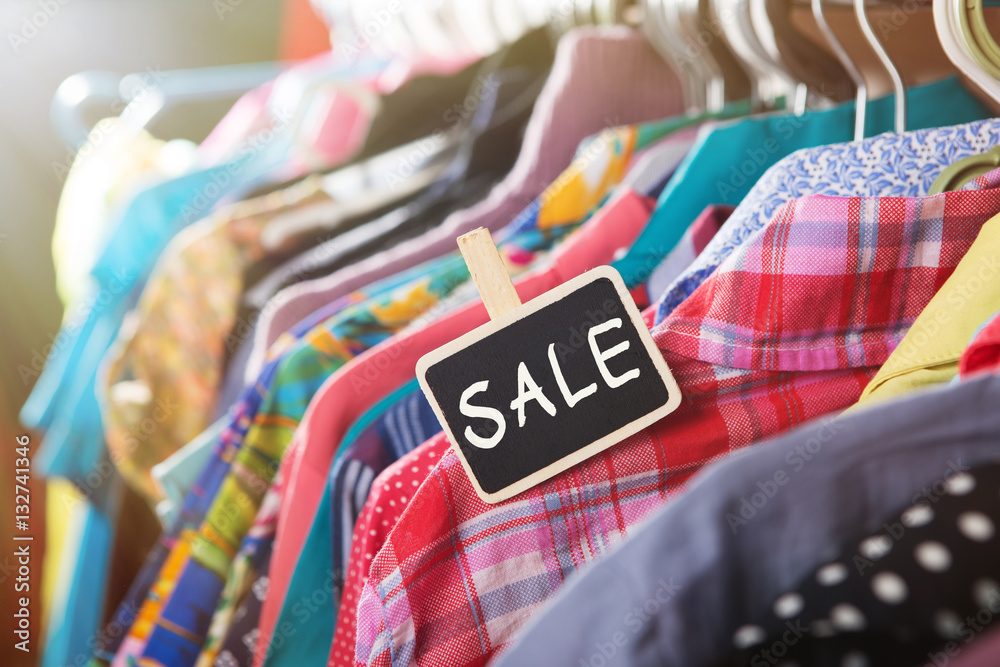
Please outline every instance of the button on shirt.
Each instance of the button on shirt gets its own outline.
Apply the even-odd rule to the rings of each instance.
[[[514,498],[492,506],[480,501],[456,455],[448,453],[418,490],[373,563],[358,606],[356,658],[359,665],[418,664],[483,665],[507,645],[568,576],[610,552],[704,464],[802,422],[850,406],[972,244],[982,225],[1000,209],[1000,190],[949,193],[925,199],[808,197],[782,206],[771,223],[751,236],[696,292],[653,331],[655,341],[681,389],[683,400],[677,411],[638,434]]]

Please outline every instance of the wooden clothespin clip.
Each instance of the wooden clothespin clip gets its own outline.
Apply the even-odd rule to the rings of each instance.
[[[481,499],[492,504],[510,498],[623,440],[675,410],[681,401],[680,391],[619,274],[609,266],[598,267],[522,305],[488,230],[480,229],[458,238],[458,244],[492,321],[424,356],[416,365],[419,382]]]

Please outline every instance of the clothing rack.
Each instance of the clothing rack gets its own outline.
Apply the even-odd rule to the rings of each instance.
[[[362,667],[701,666],[941,664],[981,646],[1000,664],[1000,642],[983,629],[967,642],[962,619],[1000,613],[999,469],[1000,327],[1000,120],[983,99],[1000,105],[1000,53],[974,0],[919,1],[921,29],[938,33],[941,49],[921,48],[922,59],[966,77],[903,80],[904,48],[887,51],[869,16],[884,0],[418,0],[370,5],[357,0],[313,0],[331,29],[331,51],[304,61],[120,74],[89,69],[62,82],[51,109],[58,136],[82,156],[91,112],[110,104],[123,131],[67,174],[53,252],[68,315],[20,418],[39,435],[32,473],[68,481],[67,501],[49,503],[71,528],[60,551],[42,667],[90,662],[88,667]],[[177,105],[239,98],[200,146],[159,137],[151,121]],[[842,39],[826,19],[849,8],[863,41]],[[800,24],[810,10],[819,32]],[[893,94],[873,92],[887,78]]]

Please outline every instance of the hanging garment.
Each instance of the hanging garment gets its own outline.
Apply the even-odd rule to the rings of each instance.
[[[400,519],[415,491],[437,464],[450,450],[450,443],[445,438],[433,438],[388,467],[373,483],[369,497],[358,518],[352,538],[352,548],[336,621],[335,633],[331,642],[327,663],[328,667],[353,667],[356,663],[355,649],[357,642],[357,609],[370,568],[375,556],[388,541],[390,532]]]
[[[371,160],[371,168],[361,173],[347,173],[359,167],[351,167],[332,175],[339,180],[337,188],[323,187],[342,201],[350,201],[362,184],[370,186],[387,178],[394,184],[387,194],[401,196],[399,180],[414,167],[413,150],[422,155],[429,149],[432,153],[427,160],[440,162],[441,175],[425,191],[400,207],[330,239],[335,232],[324,232],[314,241],[319,243],[293,262],[295,275],[315,269],[313,264],[345,266],[357,261],[386,244],[392,245],[411,228],[437,224],[451,209],[462,206],[465,201],[481,198],[492,181],[508,169],[516,151],[516,137],[520,132],[540,81],[525,77],[521,69],[515,69],[512,83],[503,79],[507,70],[496,74],[500,83],[494,86],[491,79],[482,79],[476,91],[470,91],[481,105],[471,120],[487,126],[457,127],[450,131],[461,138],[457,146],[449,147],[443,157],[451,156],[451,163],[432,155],[446,139],[429,138],[426,147],[422,141]],[[236,403],[242,391],[253,340],[253,328],[260,314],[244,305],[237,316],[235,326],[226,338],[226,349],[230,354],[223,383],[214,413],[220,418]],[[266,287],[271,274],[255,283],[243,297],[253,301],[252,294]],[[316,211],[316,218],[329,217],[324,206],[301,210],[302,215]],[[345,219],[338,227],[347,230],[354,224]],[[407,177],[408,188],[413,177]],[[259,266],[247,272],[257,272]]]
[[[1000,377],[985,377],[950,387],[942,387],[849,415],[820,419],[783,436],[732,455],[693,478],[686,491],[606,559],[573,580],[498,662],[498,667],[592,664],[595,655],[608,655],[606,665],[712,665],[733,651],[733,638],[750,620],[777,608],[787,612],[796,602],[780,596],[845,549],[859,549],[859,540],[885,533],[885,521],[894,509],[914,502],[921,490],[995,457],[1000,421],[993,406],[1000,396]],[[757,664],[777,664],[786,657],[773,655],[774,663],[761,656]]]
[[[55,593],[48,621],[48,627],[40,662],[41,667],[62,667],[73,662],[81,649],[86,656],[87,642],[92,640],[99,627],[104,600],[115,525],[105,512],[96,511],[87,498],[83,497],[70,507],[67,533],[64,537]],[[119,478],[109,485],[108,492],[112,497],[105,500],[104,506],[115,509],[122,484]]]
[[[242,143],[229,161],[155,186],[138,193],[114,223],[106,245],[92,272],[94,281],[78,319],[66,322],[45,368],[21,414],[22,423],[48,432],[35,462],[43,472],[72,478],[83,477],[96,467],[103,447],[98,406],[94,390],[96,368],[119,328],[133,290],[142,284],[166,244],[179,230],[207,215],[220,200],[274,180],[279,172],[288,179],[303,176],[303,161],[290,159],[294,146],[293,128],[287,122],[275,130]],[[365,158],[422,137],[440,127],[441,105],[463,103],[478,70],[474,63],[458,75],[443,77],[422,77],[417,86],[402,85],[389,96],[406,104],[409,123],[398,123],[398,112],[379,114],[373,119],[368,139],[355,158]],[[518,62],[531,62],[540,57],[551,63],[551,43],[544,30],[535,30],[515,44],[527,44]],[[329,74],[336,78],[367,77],[369,65],[356,65]],[[418,113],[432,107],[434,113]],[[430,125],[425,134],[418,131]]]
[[[81,311],[83,317],[65,322],[43,372],[21,413],[21,422],[30,427],[46,431],[46,436],[34,462],[39,473],[82,480],[96,467],[103,449],[103,434],[94,386],[97,369],[103,355],[116,334],[129,305],[130,295],[143,280],[167,241],[181,228],[201,217],[226,193],[235,188],[237,182],[223,166],[195,172],[139,192],[113,225],[109,240],[91,274],[93,282],[84,301],[91,308]],[[224,188],[217,181],[230,184]],[[237,173],[243,167],[236,163]]]
[[[189,444],[197,450],[201,445],[196,441],[205,440],[208,448],[208,463],[202,463],[195,472],[195,482],[184,481],[186,491],[174,508],[177,517],[147,556],[143,568],[132,584],[105,631],[99,634],[94,651],[94,665],[125,664],[127,656],[134,656],[141,651],[159,608],[158,603],[169,590],[165,583],[175,581],[179,565],[187,555],[187,546],[181,546],[178,540],[182,533],[198,523],[205,515],[226,470],[222,462],[228,457],[234,456],[237,449],[233,443],[243,436],[254,412],[263,399],[263,392],[267,391],[266,385],[276,369],[276,362],[260,379],[260,384],[255,384],[245,391],[233,409],[234,418],[215,425]],[[306,334],[313,326],[305,322],[294,329],[274,347],[275,356]],[[161,575],[166,581],[158,581]],[[148,595],[152,601],[146,601]]]
[[[683,111],[680,81],[639,33],[618,26],[614,28],[580,28],[571,31],[559,41],[551,74],[539,97],[525,133],[519,158],[508,177],[480,204],[449,217],[439,228],[322,279],[293,286],[283,291],[263,309],[248,370],[248,381],[254,378],[270,345],[284,332],[322,306],[377,280],[454,251],[455,238],[480,226],[495,230],[508,223],[551,184],[572,160],[582,141],[612,125],[626,125],[664,118]]]
[[[21,412],[22,422],[47,432],[33,461],[39,473],[67,477],[84,490],[89,500],[81,504],[76,522],[89,527],[76,535],[81,538],[70,553],[80,560],[76,565],[66,565],[66,571],[88,572],[87,577],[67,579],[73,588],[63,599],[74,606],[61,612],[61,623],[73,633],[64,645],[65,653],[45,652],[57,664],[61,655],[85,655],[92,649],[88,642],[97,637],[104,597],[107,558],[112,546],[103,541],[112,539],[118,520],[114,503],[105,501],[113,494],[106,486],[113,475],[101,475],[98,489],[87,478],[92,472],[105,470],[107,459],[95,387],[97,365],[113,339],[130,304],[130,296],[169,237],[180,227],[201,216],[214,202],[243,182],[228,171],[233,168],[242,178],[252,178],[255,170],[244,161],[186,175],[140,192],[114,222],[106,246],[92,272],[92,282],[81,305],[81,317],[66,320],[41,377]],[[266,158],[256,163],[266,166]]]
[[[448,74],[447,69],[454,69],[446,64],[441,75],[423,74],[412,66],[400,68],[392,67],[381,74],[381,85],[390,86],[397,81],[397,87],[382,96],[378,111],[368,129],[364,144],[356,157],[370,157],[430,135],[452,123],[459,117],[469,114],[469,90],[475,90],[482,76],[481,65],[495,54],[468,65],[456,72]],[[551,69],[556,48],[546,27],[531,29],[504,48],[503,67],[528,71],[537,74]],[[428,59],[425,63],[439,70],[441,62]],[[404,85],[398,86],[399,80],[406,81]]]
[[[711,204],[738,205],[746,198],[760,178],[774,165],[797,150],[851,140],[855,111],[852,102],[829,110],[808,112],[801,116],[777,115],[751,118],[715,129],[696,145],[660,197],[656,213],[646,231],[629,253],[614,264],[629,288],[642,284],[677,242],[699,213]],[[909,128],[920,129],[968,122],[991,117],[991,113],[971,96],[956,79],[952,78],[907,90]],[[838,194],[851,195],[902,194],[882,190],[829,192],[821,188],[827,176],[842,181],[847,170],[859,178],[874,168],[886,171],[885,163],[868,164],[853,162],[850,155],[838,155],[826,172],[821,169],[795,171],[786,187],[794,187],[795,197],[810,194]],[[867,105],[868,135],[891,129],[894,104],[891,97],[872,101]],[[772,208],[764,216],[762,224],[774,213]],[[955,104],[941,105],[940,99],[947,99]]]
[[[342,203],[331,200],[329,181],[338,177],[337,172],[322,179],[315,176],[290,188],[225,209],[180,234],[165,251],[136,310],[109,356],[105,417],[107,442],[124,477],[153,501],[161,500],[148,471],[207,427],[216,404],[223,370],[222,365],[235,323],[247,316],[236,315],[250,265],[281,251],[266,244],[267,229],[282,225],[288,217],[311,214]],[[510,113],[506,106],[496,109],[501,93],[511,85],[499,82],[481,95],[475,123],[466,131],[459,127],[461,148],[435,184],[399,210],[402,225],[412,215],[433,215],[436,207],[450,204],[459,186],[488,172],[505,173],[515,159],[515,149],[501,149],[517,138],[530,111],[531,96]],[[406,196],[406,183],[390,186],[367,184],[377,200],[386,198],[376,193],[384,189],[391,201]],[[345,247],[350,241],[349,236],[370,226],[364,225],[333,239]],[[524,97],[524,84],[518,82],[504,97]],[[350,216],[325,235],[351,227]],[[490,120],[498,113],[507,115],[493,128]],[[364,199],[367,193],[355,184],[355,196]],[[388,159],[394,169],[401,156]],[[157,427],[147,434],[147,422]]]
[[[258,311],[281,288],[352,265],[429,229],[437,228],[448,215],[481,200],[495,183],[508,173],[517,156],[520,138],[544,78],[539,76],[529,77],[519,70],[502,69],[483,79],[478,89],[470,92],[470,99],[476,99],[480,107],[466,125],[469,129],[452,128],[447,136],[460,135],[455,156],[443,168],[441,174],[427,189],[405,205],[336,236],[324,232],[313,239],[307,250],[285,263],[272,269],[245,294],[240,318],[250,323],[259,317]],[[391,192],[399,189],[398,181],[409,171],[411,157],[397,156],[387,167],[388,171],[373,176],[387,181]],[[248,331],[245,336],[249,344],[253,332]],[[345,199],[352,196],[350,192],[344,192]],[[419,153],[423,148],[418,146],[414,149]],[[432,143],[440,141],[431,136]]]
[[[272,539],[276,520],[272,513],[265,514],[262,509],[255,521],[255,526],[260,525],[256,536],[252,527],[247,540],[257,540],[256,550],[248,564],[253,572],[239,579],[227,578],[227,589],[223,590],[222,600],[214,616],[196,665],[210,667],[219,659],[232,665],[252,665],[260,610],[268,588],[267,575],[271,553],[270,544],[263,544],[263,539]],[[374,422],[390,407],[393,400],[399,397],[397,392],[372,409],[352,425],[346,438],[370,440],[375,430]],[[323,605],[318,608],[311,604],[309,618],[299,619],[301,626],[322,621]],[[309,546],[320,551],[319,556],[324,563],[329,563],[330,543]],[[280,499],[280,494],[271,493],[281,487],[280,472],[263,504]],[[330,589],[335,585],[329,573],[329,567],[324,567],[324,596],[331,594]],[[237,584],[251,580],[250,588],[236,589]],[[308,641],[309,632],[299,633],[300,641]],[[315,580],[310,587],[311,591],[317,589]]]
[[[126,136],[118,120],[109,118],[98,122],[74,158],[61,191],[52,238],[52,252],[56,275],[56,288],[68,313],[85,293],[90,273],[100,254],[116,209],[126,203],[135,189],[149,183],[178,176],[193,167],[195,145],[185,140],[162,141],[141,130]]]
[[[368,497],[374,478],[389,465],[414,449],[441,430],[441,426],[415,379],[387,397],[388,409],[367,429],[355,437],[350,431],[341,445],[342,450],[330,472],[331,510],[325,514],[317,512],[316,520],[330,519],[332,541],[330,548],[332,567],[342,586],[344,573],[351,550],[353,527]]]
[[[987,223],[952,275],[916,320],[904,339],[865,389],[858,404],[862,407],[874,402],[891,399],[921,388],[949,381],[958,374],[959,361],[980,324],[1000,307],[1000,216]]]
[[[228,469],[228,463],[236,454],[256,411],[263,402],[283,354],[319,324],[351,304],[363,301],[363,295],[355,294],[314,314],[314,319],[301,322],[271,347],[273,357],[256,382],[248,387],[234,406],[230,416],[222,426],[222,432],[217,441],[208,436],[209,461],[203,468],[181,504],[178,522],[164,534],[156,546],[149,554],[142,572],[133,583],[124,601],[117,610],[111,624],[118,628],[132,628],[130,633],[104,631],[99,637],[95,651],[95,659],[100,663],[109,663],[118,654],[116,664],[125,664],[126,656],[133,656],[140,652],[145,642],[153,620],[159,612],[159,601],[170,591],[177,574],[177,564],[168,567],[168,557],[182,532],[196,526],[204,517]],[[161,581],[150,600],[145,599],[162,571],[169,581]]]
[[[291,65],[272,80],[245,94],[224,117],[197,150],[202,164],[217,164],[259,150],[260,137],[277,136],[286,148],[283,158],[266,177],[269,184],[290,181],[355,160],[364,160],[417,140],[440,127],[441,109],[463,104],[484,60],[470,62],[471,58],[405,60],[373,57],[362,61],[343,62],[327,53]],[[541,30],[529,32],[511,46],[519,48],[521,65],[532,66],[551,61],[551,43]],[[398,109],[401,103],[410,115],[401,123]]]
[[[71,344],[69,337],[82,325],[95,301],[92,290],[91,273],[110,234],[118,212],[137,189],[166,178],[174,177],[189,170],[194,156],[194,145],[184,140],[160,141],[143,131],[128,134],[115,119],[105,119],[97,123],[84,144],[76,153],[68,173],[62,165],[53,164],[57,177],[65,176],[52,239],[52,254],[56,272],[56,287],[64,306],[64,328],[51,342],[51,356],[59,356],[59,349]],[[74,507],[84,501],[79,489],[53,478],[47,496],[50,502],[45,516],[56,524],[46,531],[56,547],[46,554],[43,614],[38,630],[49,637],[47,654],[54,665],[71,661],[97,627],[105,587],[103,563],[92,570],[93,589],[77,594],[69,589],[83,585],[73,580],[79,554],[90,548],[86,540],[99,539],[114,533],[113,523]],[[24,383],[30,383],[43,372],[45,359],[35,354],[29,366],[21,364],[17,369]],[[93,526],[100,525],[110,530],[65,530],[71,517]],[[69,627],[47,629],[50,615],[66,626],[81,621],[83,630],[75,634]],[[109,545],[95,547],[95,553],[121,554]],[[103,499],[104,493],[96,493],[94,500]],[[46,382],[53,382],[55,377],[49,373]]]
[[[390,467],[375,482],[355,526],[352,541],[345,542],[341,547],[344,551],[341,562],[348,562],[339,610],[336,615],[336,627],[328,658],[328,666],[353,666],[356,637],[356,611],[357,603],[374,557],[385,543],[388,535],[415,489],[426,477],[425,468],[429,472],[433,465],[425,465],[426,460],[435,461],[446,454],[449,446],[446,440],[435,439]],[[338,563],[337,554],[338,530],[335,522],[333,535],[334,543],[334,565]],[[307,578],[308,569],[303,568],[301,556],[295,577]],[[341,502],[341,506],[348,507],[346,495]],[[311,553],[308,543],[302,554]],[[440,432],[438,423],[433,431]]]
[[[75,533],[69,557],[77,562],[64,565],[64,572],[87,572],[86,577],[66,575],[69,589],[57,601],[60,606],[58,623],[64,630],[45,656],[55,666],[89,653],[99,628],[106,588],[107,562],[118,518],[111,481],[116,475],[104,473],[111,466],[106,450],[95,387],[98,364],[115,336],[130,305],[135,286],[141,283],[159,251],[176,230],[202,216],[217,200],[243,183],[227,170],[234,168],[243,177],[252,178],[255,170],[244,161],[196,172],[153,186],[137,194],[111,225],[108,240],[93,270],[83,297],[63,323],[43,371],[21,412],[21,423],[46,433],[32,461],[36,472],[43,475],[65,477],[78,486],[87,498],[75,511],[74,523],[83,528]],[[266,156],[254,164],[266,166]]]
[[[990,625],[1000,612],[999,558],[1000,541],[995,537],[1000,520],[996,499],[1000,488],[1000,464],[995,461],[960,471],[916,493],[916,501],[899,514],[883,515],[882,530],[853,534],[845,550],[775,598],[772,609],[759,611],[750,622],[738,628],[732,637],[733,654],[717,663],[720,667],[750,665],[780,653],[787,659],[815,667],[840,666],[848,662],[921,667],[928,664],[946,664]],[[782,638],[790,622],[799,632],[792,642]]]
[[[519,63],[526,58],[525,45],[540,46],[542,38],[548,46],[547,38],[542,34],[534,34],[532,38],[526,37],[508,49],[507,55],[516,54],[514,60]],[[242,415],[248,419],[252,417],[256,409],[256,402],[258,398],[253,395],[257,393],[254,388],[248,401],[239,403],[237,407],[237,414]],[[99,646],[98,651],[99,655],[106,657],[113,652],[117,652],[122,640],[112,640]],[[151,554],[149,570],[157,570],[163,563],[165,554],[162,550],[158,549],[155,554]],[[215,470],[205,478],[209,488],[216,488],[221,479],[221,475]],[[129,644],[129,650],[133,652],[142,642],[133,637]],[[152,613],[156,605],[143,605],[146,610],[144,617]],[[155,576],[146,572],[142,582],[149,582]],[[188,518],[203,516],[204,512],[195,512],[188,514]],[[139,600],[133,599],[129,601],[138,607],[144,593],[141,593]],[[531,58],[535,58],[537,49],[529,49]],[[179,527],[171,533],[175,537],[181,531]],[[123,620],[130,617],[125,609]],[[131,616],[135,616],[135,610],[131,610]],[[121,661],[125,659],[125,653],[122,653]],[[237,433],[233,435],[242,437],[242,433]],[[148,627],[148,624],[141,624],[141,627]],[[356,299],[360,296],[356,294],[352,296]],[[246,428],[245,424],[237,430]],[[210,496],[205,500],[209,500],[214,496]],[[543,51],[549,48],[547,45]],[[136,589],[137,593],[141,589]],[[199,519],[190,519],[196,521]]]
[[[336,632],[332,642],[328,664],[353,664],[356,620],[355,613],[356,602],[374,556],[385,542],[385,538],[415,487],[425,478],[424,466],[411,463],[408,456],[405,462],[392,466],[385,474],[387,482],[375,483],[364,512],[367,517],[355,529],[353,547],[348,535],[342,528],[350,525],[345,518],[338,522],[335,513],[333,530],[334,552],[334,571],[339,564],[350,561],[336,619]],[[427,428],[415,436],[400,428],[407,436],[407,451],[426,440],[426,436],[440,431],[440,424],[434,423],[433,433],[427,433]],[[303,567],[303,556],[312,553],[308,540],[293,576],[304,583],[309,580],[310,569]],[[346,511],[357,512],[350,502],[349,489],[341,494],[339,504]],[[413,399],[420,407],[413,411],[433,415],[422,395]],[[300,599],[300,595],[294,595],[290,589],[290,599]],[[437,454],[442,456],[446,450],[444,446]],[[421,454],[425,458],[434,448]],[[393,494],[388,498],[383,498],[384,492]],[[311,541],[316,533],[315,528],[310,534]],[[334,470],[341,464],[339,458]],[[292,588],[298,583],[293,579]],[[335,490],[332,495],[337,498]],[[338,550],[342,552],[338,558]]]
[[[952,200],[807,197],[780,208],[773,221],[750,239],[652,334],[682,391],[682,404],[672,415],[604,452],[506,502],[488,506],[478,498],[455,454],[445,456],[419,490],[373,563],[358,609],[357,659],[364,665],[389,664],[390,655],[453,664],[483,664],[512,641],[542,601],[558,591],[565,577],[613,549],[701,465],[809,419],[851,405],[973,241],[981,226],[1000,209],[1000,190],[948,192]],[[899,232],[915,227],[920,232],[904,239]],[[593,513],[600,521],[582,520]]]
[[[228,161],[140,191],[112,225],[108,240],[92,273],[93,280],[78,318],[66,322],[44,370],[21,414],[22,423],[48,431],[36,464],[49,473],[70,477],[93,470],[103,445],[94,388],[94,372],[123,318],[126,302],[134,287],[141,285],[167,242],[182,228],[207,215],[221,199],[275,179],[279,173],[288,179],[303,176],[303,160],[290,157],[295,151],[294,130],[288,122],[243,142]],[[356,157],[364,158],[420,138],[419,129],[430,124],[427,134],[440,127],[440,105],[463,102],[478,69],[473,64],[459,75],[444,77],[424,77],[417,86],[401,86],[390,95],[407,103],[408,123],[399,123],[397,114],[376,114],[367,141]],[[528,62],[540,53],[551,54],[551,45],[543,29],[521,39],[534,45],[523,57]],[[329,76],[346,80],[370,75],[369,64],[342,68]],[[434,113],[417,113],[433,106]]]
[[[942,170],[963,157],[980,154],[1000,142],[1000,120],[986,120],[962,125],[896,134],[888,133],[857,142],[827,146],[798,152],[781,161],[765,173],[695,263],[670,288],[660,299],[657,313],[658,321],[665,317],[696,289],[703,280],[750,235],[762,227],[782,204],[797,197],[812,194],[843,196],[920,196],[926,193],[933,181]]]
[[[311,240],[298,256],[271,270],[243,297],[249,308],[260,309],[276,293],[285,286],[334,271],[438,225],[450,214],[484,198],[493,184],[509,172],[517,157],[520,139],[539,93],[546,81],[547,70],[504,66],[505,54],[498,54],[483,65],[484,72],[468,92],[467,100],[475,102],[475,109],[464,106],[461,114],[448,113],[447,124],[382,166],[382,173],[370,173],[369,177],[384,184],[390,192],[396,191],[426,153],[433,153],[437,146],[451,141],[450,136],[459,136],[455,157],[444,166],[439,178],[423,193],[405,206],[369,222],[335,239],[324,233]],[[340,193],[346,201],[355,196],[354,186]]]

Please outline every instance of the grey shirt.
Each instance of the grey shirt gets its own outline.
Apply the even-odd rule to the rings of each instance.
[[[823,418],[773,440],[736,453],[696,475],[682,495],[654,517],[619,550],[572,581],[527,629],[521,638],[496,664],[500,667],[636,665],[691,667],[711,664],[731,651],[734,631],[819,566],[855,546],[853,535],[878,532],[885,517],[910,503],[934,497],[935,487],[955,472],[1000,456],[1000,377],[989,375],[952,386],[942,387],[843,416]]]

